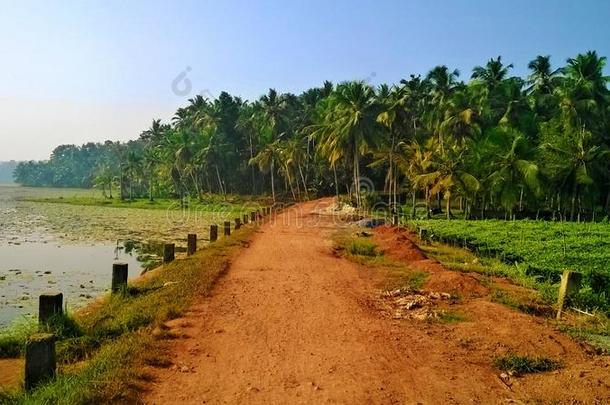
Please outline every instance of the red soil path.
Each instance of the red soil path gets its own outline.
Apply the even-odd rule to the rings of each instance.
[[[544,321],[489,302],[486,288],[467,275],[447,271],[439,264],[424,257],[406,236],[382,230],[375,236],[387,253],[431,274],[425,288],[436,291],[462,289],[465,297],[457,306],[467,317],[466,321],[451,324],[391,318],[378,308],[379,292],[369,270],[333,254],[331,236],[338,228],[332,217],[317,215],[315,210],[331,200],[323,200],[299,205],[279,215],[260,228],[249,248],[236,257],[209,297],[204,297],[182,318],[167,323],[180,338],[171,341],[169,350],[174,367],[147,369],[152,378],[141,398],[147,404],[256,403],[265,404],[334,403],[357,404],[448,404],[544,402],[577,403],[610,403],[610,370],[608,358],[589,355],[577,343],[546,325]],[[562,358],[567,367],[559,371],[526,376],[503,382],[492,365],[493,357],[511,351]]]

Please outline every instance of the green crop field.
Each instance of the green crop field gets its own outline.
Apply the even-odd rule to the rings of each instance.
[[[425,238],[465,247],[480,255],[496,257],[506,263],[516,265],[525,276],[535,277],[539,283],[559,283],[562,271],[566,269],[582,272],[584,276],[582,295],[589,297],[586,301],[600,307],[610,307],[608,300],[610,296],[610,223],[587,223],[553,222],[525,220],[519,221],[485,220],[481,221],[447,220],[432,219],[412,222],[415,228],[424,230]]]

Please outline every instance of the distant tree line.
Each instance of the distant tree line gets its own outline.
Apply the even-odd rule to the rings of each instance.
[[[13,161],[9,161],[5,162],[0,162],[0,183],[12,183],[14,178],[13,173],[17,165],[17,162]]]
[[[119,188],[119,198],[170,196],[202,197],[205,193],[271,194],[275,198],[305,199],[316,195],[349,194],[355,204],[366,205],[376,198],[369,186],[363,193],[362,184],[371,182],[390,205],[404,204],[406,199],[425,201],[426,207],[444,211],[449,218],[457,205],[466,217],[483,217],[490,211],[512,217],[520,213],[552,213],[560,218],[574,220],[583,215],[610,214],[610,106],[609,79],[603,71],[607,59],[592,51],[568,59],[564,67],[552,68],[549,56],[538,56],[527,65],[531,73],[525,78],[510,75],[512,64],[505,64],[499,56],[473,69],[469,82],[460,81],[460,72],[437,65],[424,77],[413,75],[395,85],[372,86],[359,80],[333,84],[328,82],[297,95],[270,91],[252,103],[224,92],[213,101],[197,95],[166,124],[156,119],[136,140],[125,143],[66,145],[56,148],[48,161],[20,163],[15,172],[16,181],[26,185],[43,186]]]

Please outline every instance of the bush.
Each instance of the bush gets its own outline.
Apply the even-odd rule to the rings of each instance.
[[[375,244],[369,241],[363,240],[354,240],[348,245],[347,249],[350,254],[362,256],[375,257],[380,255]]]
[[[501,357],[494,359],[494,366],[505,372],[513,372],[521,374],[543,372],[555,370],[562,367],[562,363],[545,357],[537,357],[521,356],[512,354],[510,355]]]

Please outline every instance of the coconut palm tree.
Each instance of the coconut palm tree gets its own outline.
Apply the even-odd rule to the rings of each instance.
[[[497,127],[488,132],[483,144],[484,158],[491,169],[491,173],[487,180],[491,192],[499,196],[498,200],[511,218],[513,217],[513,210],[517,203],[522,211],[524,193],[526,189],[533,193],[537,194],[540,188],[539,175],[539,168],[535,161],[536,157],[534,151],[524,134],[513,128]]]
[[[276,142],[269,143],[263,146],[264,147],[248,162],[252,165],[257,165],[262,173],[270,173],[272,197],[274,203],[276,202],[275,183],[274,175],[275,169],[275,165],[279,157],[278,141],[274,141]]]
[[[593,134],[583,127],[577,129],[569,125],[558,125],[552,128],[546,127],[547,134],[545,141],[541,146],[545,160],[545,167],[548,174],[558,185],[560,191],[568,191],[570,198],[570,220],[574,221],[579,194],[589,187],[594,185],[596,172],[603,170],[603,162],[610,157],[610,151],[607,146],[594,143]]]
[[[531,72],[527,79],[527,83],[529,86],[526,91],[531,94],[534,94],[538,96],[543,95],[550,95],[559,84],[558,79],[558,74],[561,73],[561,69],[552,69],[549,55],[545,56],[539,55],[536,58],[528,63],[528,68]]]
[[[478,190],[479,186],[479,182],[476,177],[466,171],[465,166],[465,161],[467,149],[461,146],[455,141],[448,142],[442,150],[437,141],[432,141],[429,145],[432,151],[432,164],[428,167],[428,171],[416,177],[416,183],[421,187],[429,188],[431,194],[442,194],[446,202],[446,210],[447,220],[452,218],[451,208],[452,198],[458,195],[468,197]]]
[[[335,166],[339,159],[346,159],[351,163],[353,170],[354,193],[357,205],[361,206],[360,179],[360,157],[378,142],[377,138],[380,130],[377,120],[379,109],[375,96],[375,91],[371,86],[361,81],[343,82],[338,85],[336,91],[329,96],[324,118],[321,123],[317,125],[314,131],[314,136],[318,141],[318,146],[324,156],[328,156],[331,166]]]
[[[474,67],[471,77],[473,79],[482,81],[487,85],[489,89],[494,90],[501,82],[507,78],[509,69],[513,68],[513,64],[503,65],[501,56],[499,56],[495,59],[491,58],[484,67],[482,66],[478,66]]]

